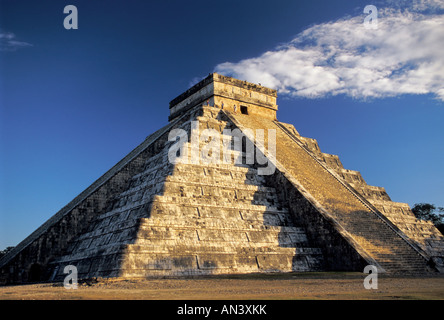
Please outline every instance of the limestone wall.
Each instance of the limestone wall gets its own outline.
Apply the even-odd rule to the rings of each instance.
[[[246,108],[249,115],[254,115],[272,119],[276,119],[276,112],[277,108],[276,101],[276,91],[261,86],[214,73],[170,102],[170,120],[182,114],[192,108],[200,104],[208,104],[220,108],[224,108],[225,110],[234,111],[234,105],[237,105],[237,112],[241,113],[241,109]]]

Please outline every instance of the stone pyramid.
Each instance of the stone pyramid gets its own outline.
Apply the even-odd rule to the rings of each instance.
[[[169,124],[151,135],[123,159],[0,260],[0,277],[5,282],[59,281],[65,277],[64,266],[76,265],[79,278],[106,277],[154,277],[244,273],[322,271],[362,271],[366,265],[375,265],[380,272],[424,273],[444,271],[444,237],[431,223],[416,219],[407,204],[392,202],[383,188],[367,185],[358,171],[344,169],[338,157],[321,152],[316,140],[300,136],[294,126],[276,121],[277,91],[214,73],[170,102]]]

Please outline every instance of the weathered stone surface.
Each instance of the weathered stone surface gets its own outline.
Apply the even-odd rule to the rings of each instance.
[[[148,277],[234,273],[334,270],[363,270],[365,265],[372,264],[387,272],[426,272],[443,270],[444,238],[430,223],[416,220],[407,205],[392,202],[383,188],[367,185],[359,172],[343,168],[338,156],[322,153],[316,140],[302,137],[293,126],[276,121],[276,91],[215,74],[210,76],[171,102],[170,124],[147,138],[141,145],[16,247],[14,251],[0,261],[0,276],[6,282],[20,282],[64,279],[65,265],[77,265],[80,278],[103,277]],[[199,131],[213,129],[222,134],[221,140],[233,145],[235,139],[223,129],[257,130],[276,129],[276,157],[267,158],[277,167],[273,175],[259,175],[259,163],[247,163],[245,150],[232,150],[221,156],[218,163],[170,163],[167,154],[174,142],[168,140],[169,131],[180,128],[189,135],[185,147],[193,147],[192,135]],[[200,150],[212,140],[198,140]],[[233,163],[239,156],[242,163]],[[234,103],[239,108],[234,113]]]

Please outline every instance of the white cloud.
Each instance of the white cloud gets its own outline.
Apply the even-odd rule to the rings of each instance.
[[[366,29],[363,23],[366,14],[312,26],[299,34],[290,42],[257,57],[243,60],[236,63],[226,62],[216,66],[215,72],[262,84],[276,89],[288,95],[315,98],[331,95],[343,94],[356,98],[381,97],[396,96],[402,94],[433,94],[439,99],[444,101],[444,14],[422,12],[428,8],[439,9],[444,7],[444,0],[416,0],[409,9],[389,8],[378,9],[378,29]]]
[[[198,83],[204,79],[206,78],[204,77],[194,77],[189,81],[188,86],[191,87]]]
[[[16,51],[17,49],[31,46],[33,45],[26,42],[16,40],[16,35],[10,32],[0,32],[0,51]]]
[[[413,10],[423,11],[428,10],[433,10],[444,9],[444,1],[442,0],[414,0],[413,3]]]

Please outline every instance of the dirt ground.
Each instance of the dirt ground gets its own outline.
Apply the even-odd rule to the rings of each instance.
[[[283,300],[293,299],[350,300],[394,300],[411,299],[444,300],[444,276],[422,277],[397,277],[379,276],[377,283],[379,288],[370,290],[364,288],[364,278],[368,275],[360,273],[304,273],[300,274],[288,274],[210,277],[190,279],[159,279],[127,280],[121,279],[80,282],[77,289],[66,290],[62,283],[50,283],[0,287],[0,300],[142,300],[266,300],[270,299]]]

